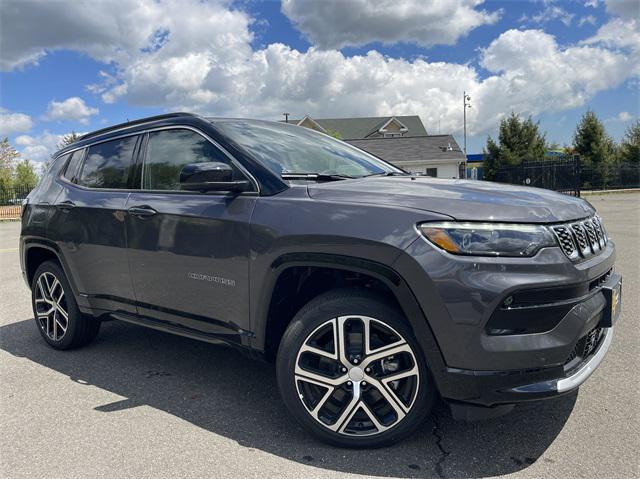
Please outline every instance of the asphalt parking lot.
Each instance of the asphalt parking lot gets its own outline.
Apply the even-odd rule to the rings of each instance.
[[[602,365],[578,393],[544,402],[521,405],[507,417],[475,423],[454,422],[445,408],[438,407],[416,436],[393,447],[371,451],[341,450],[314,441],[289,419],[278,396],[273,365],[248,360],[229,348],[210,345],[114,321],[105,323],[96,343],[78,351],[58,352],[44,345],[32,319],[29,292],[20,275],[17,250],[20,223],[0,223],[0,472],[3,477],[276,477],[280,478],[358,476],[401,477],[484,477],[510,475],[514,477],[640,477],[640,249],[640,193],[590,196],[618,247],[617,269],[624,276],[623,309],[610,352]]]

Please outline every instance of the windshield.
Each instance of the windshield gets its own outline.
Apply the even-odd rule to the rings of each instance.
[[[402,171],[379,159],[342,141],[309,129],[292,125],[272,122],[248,120],[224,120],[214,121],[216,128],[248,152],[266,167],[278,175],[299,173],[353,177],[390,173],[402,173]]]

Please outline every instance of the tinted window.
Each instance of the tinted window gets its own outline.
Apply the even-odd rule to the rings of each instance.
[[[84,186],[94,188],[108,188],[123,189],[127,188],[127,181],[129,174],[134,149],[137,137],[134,136],[98,144],[90,147],[78,183]]]
[[[71,158],[68,163],[63,177],[70,181],[74,181],[76,178],[81,161],[84,155],[85,150],[81,149],[76,151],[72,154]]]
[[[143,170],[143,188],[154,190],[180,190],[179,178],[182,167],[188,164],[213,161],[231,164],[227,156],[223,153],[204,137],[192,131],[184,129],[176,129],[153,132],[149,134],[146,157]],[[234,170],[234,176],[238,178],[238,172]]]

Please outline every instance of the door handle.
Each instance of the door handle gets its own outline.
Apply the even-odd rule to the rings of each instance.
[[[141,218],[148,217],[155,215],[157,211],[147,205],[141,205],[139,206],[133,206],[128,209],[128,213],[133,216],[136,216]]]
[[[68,212],[73,208],[76,206],[74,202],[69,200],[67,200],[62,202],[55,205],[57,209],[58,209],[64,212]]]

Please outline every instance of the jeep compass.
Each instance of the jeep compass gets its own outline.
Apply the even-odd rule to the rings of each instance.
[[[253,357],[275,362],[280,393],[291,415],[316,437],[332,444],[349,447],[374,447],[396,442],[418,428],[437,397],[447,402],[455,418],[472,419],[506,414],[517,402],[558,396],[577,389],[601,363],[612,341],[614,324],[620,313],[621,277],[614,271],[615,249],[599,216],[587,201],[545,190],[475,181],[437,179],[413,175],[330,136],[294,125],[254,120],[209,118],[174,112],[89,133],[57,153],[42,180],[24,202],[20,248],[22,272],[31,290],[35,323],[43,339],[53,348],[64,350],[86,345],[95,338],[104,320],[115,319],[212,343],[225,343]]]

